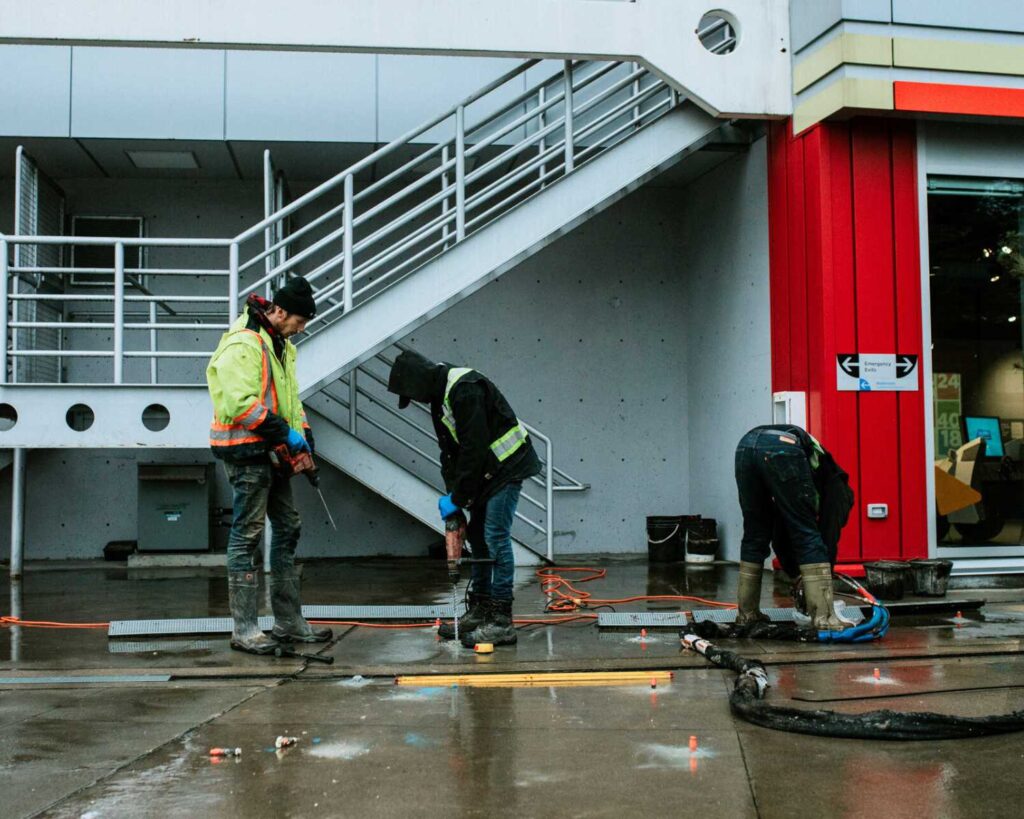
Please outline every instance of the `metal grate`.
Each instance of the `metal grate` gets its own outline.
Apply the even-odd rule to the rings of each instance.
[[[314,605],[302,606],[302,612],[305,617],[318,620],[433,620],[440,618],[451,618],[455,615],[451,604],[426,606],[401,605],[397,606],[344,606]],[[232,631],[233,623],[231,617],[216,618],[128,620],[110,622],[108,629],[108,637],[198,634],[226,634]],[[259,620],[259,628],[268,632],[273,626],[273,616],[261,616]],[[464,606],[458,609],[460,616],[464,613]]]
[[[700,623],[708,621],[727,624],[735,622],[737,614],[736,609],[703,609],[693,611],[693,618],[695,623]],[[808,624],[811,620],[794,608],[767,607],[760,610],[774,623],[791,622]],[[857,606],[847,606],[841,601],[835,601],[835,609],[837,613],[854,623],[859,623],[864,619],[863,614]]]
[[[211,650],[222,647],[223,643],[219,644],[211,640],[164,640],[136,641],[120,640],[108,644],[108,653],[115,654],[148,653],[163,651],[172,651],[177,652],[182,651]]]
[[[51,676],[29,677],[0,677],[0,685],[20,685],[109,684],[148,682],[167,682],[171,680],[171,675],[98,675],[96,676]]]
[[[678,628],[687,625],[687,615],[683,612],[598,612],[598,628],[626,628],[630,629],[649,628]]]

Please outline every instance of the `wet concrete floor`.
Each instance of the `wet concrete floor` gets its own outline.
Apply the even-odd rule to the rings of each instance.
[[[960,817],[1017,815],[1024,760],[1024,735],[947,742],[892,742],[828,739],[787,734],[750,725],[731,716],[727,699],[733,676],[680,649],[675,631],[601,632],[589,621],[563,625],[523,625],[518,646],[483,657],[436,640],[433,628],[394,630],[341,627],[332,646],[333,666],[252,657],[229,651],[226,636],[107,640],[105,630],[0,629],[0,788],[2,817],[335,816],[827,816]],[[733,640],[731,648],[768,664],[771,702],[853,713],[888,708],[978,716],[1024,709],[1024,589],[988,589],[977,582],[949,597],[991,600],[981,610],[897,618],[885,641],[852,647]],[[84,568],[32,567],[19,587],[0,586],[25,619],[96,622],[119,619],[222,616],[227,614],[226,581],[214,571],[149,571],[142,575],[98,564]],[[312,562],[303,568],[307,604],[421,604],[447,602],[451,591],[434,562]],[[612,560],[606,578],[578,587],[602,599],[646,595],[692,595],[726,601],[735,599],[735,566],[697,570]],[[603,687],[565,686],[481,688],[443,685],[396,686],[394,675],[614,669],[674,670],[672,681]],[[521,570],[517,581],[516,617],[542,616],[545,601],[532,571]],[[694,607],[691,602],[617,604],[619,611]],[[242,747],[242,757],[214,762],[207,753],[214,746]],[[766,581],[765,604],[788,605],[787,597]],[[297,746],[279,752],[272,748],[277,735],[297,736]]]

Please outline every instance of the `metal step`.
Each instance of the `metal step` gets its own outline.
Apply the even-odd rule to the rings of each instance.
[[[801,624],[809,624],[811,619],[794,608],[766,607],[760,610],[773,622],[781,623],[790,622]],[[717,623],[730,624],[735,622],[737,614],[736,609],[701,609],[692,611],[695,624],[709,621]],[[836,613],[855,624],[864,621],[864,616],[860,608],[856,606],[848,606],[842,601],[837,600],[834,604]]]
[[[450,603],[424,606],[403,605],[393,606],[374,605],[364,606],[308,605],[302,607],[303,617],[316,620],[366,621],[389,620],[412,621],[429,621],[454,617],[455,610]],[[153,619],[111,621],[108,628],[108,637],[210,634],[230,634],[234,624],[230,617],[207,618]],[[259,627],[264,631],[270,631],[274,621],[273,615],[259,616]],[[459,607],[460,617],[464,612],[464,607]]]
[[[641,628],[656,628],[676,629],[688,625],[688,619],[685,612],[598,612],[598,628],[626,629],[635,630]]]

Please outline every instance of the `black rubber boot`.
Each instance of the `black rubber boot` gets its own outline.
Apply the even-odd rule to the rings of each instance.
[[[511,645],[517,643],[517,635],[512,620],[512,600],[498,600],[491,598],[487,602],[484,608],[484,623],[475,629],[464,634],[461,638],[462,645],[470,648],[479,643],[490,643],[496,646],[505,645]]]
[[[469,593],[469,606],[466,612],[459,620],[459,636],[466,634],[484,624],[486,605],[491,598],[487,595]],[[454,639],[455,635],[454,622],[441,623],[438,632],[440,638],[446,640]]]
[[[293,568],[272,573],[270,579],[271,603],[275,618],[272,633],[275,639],[284,642],[320,643],[329,641],[334,633],[328,628],[319,628],[311,626],[301,614],[300,589],[298,571]]]
[[[278,646],[277,642],[271,639],[259,628],[258,621],[259,589],[258,574],[255,570],[243,572],[231,572],[228,579],[230,612],[233,619],[233,630],[230,643],[231,649],[259,655],[272,654]]]

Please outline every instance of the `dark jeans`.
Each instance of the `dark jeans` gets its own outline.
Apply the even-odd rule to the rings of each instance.
[[[511,538],[511,529],[523,483],[515,480],[498,489],[486,502],[484,509],[471,512],[466,535],[475,558],[494,558],[495,564],[472,564],[470,591],[479,594],[488,595],[498,600],[512,600],[515,563]]]
[[[270,564],[272,573],[287,570],[294,566],[294,557],[301,531],[301,519],[294,505],[289,479],[276,473],[269,464],[239,465],[224,462],[225,470],[233,491],[233,515],[227,550],[227,565],[229,573],[248,571],[261,565],[261,548],[266,517],[270,520],[272,528],[270,551]]]
[[[785,434],[769,430],[752,430],[742,438],[736,450],[735,471],[744,524],[740,560],[759,564],[769,556],[775,525],[780,522],[782,531],[774,540],[776,554],[787,573],[793,574],[803,564],[830,562],[818,525],[818,495],[807,456],[801,445]]]

